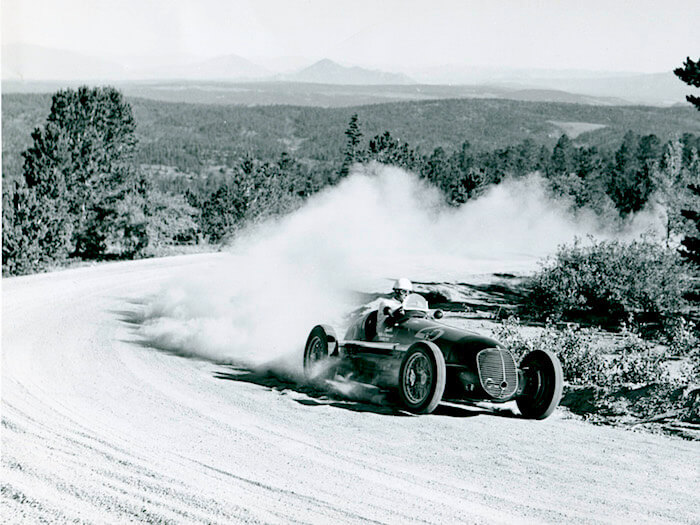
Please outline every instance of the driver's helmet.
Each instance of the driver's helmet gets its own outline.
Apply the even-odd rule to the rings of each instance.
[[[412,282],[408,279],[404,277],[398,279],[395,283],[393,287],[393,291],[396,297],[402,301],[413,291],[413,287]]]

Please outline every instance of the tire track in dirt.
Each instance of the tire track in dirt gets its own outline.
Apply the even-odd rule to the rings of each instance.
[[[130,326],[119,313],[131,309],[168,278],[193,272],[205,272],[222,258],[215,255],[122,263],[9,280],[3,291],[2,422],[2,484],[0,488],[0,513],[7,522],[67,521],[102,522],[150,521],[154,522],[379,523],[501,523],[524,522],[614,523],[693,523],[700,491],[697,442],[585,424],[561,410],[542,423],[449,406],[428,417],[407,417],[383,407],[325,395],[287,381],[267,381],[253,374],[240,378],[217,363],[171,355],[138,343]]]

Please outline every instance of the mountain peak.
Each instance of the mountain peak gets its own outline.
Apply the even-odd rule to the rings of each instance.
[[[339,64],[335,62],[328,58],[324,58],[312,64],[315,66],[327,66],[344,67]]]
[[[347,67],[339,64],[328,58],[324,58],[293,74],[286,77],[287,80],[300,82],[332,84],[370,85],[393,84],[411,84],[415,83],[411,78],[403,74],[361,68],[356,66],[352,67]]]

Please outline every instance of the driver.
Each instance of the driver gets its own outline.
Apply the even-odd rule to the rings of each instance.
[[[392,295],[388,298],[382,299],[379,305],[377,316],[377,332],[380,339],[396,322],[396,321],[404,315],[404,310],[403,303],[407,296],[413,291],[413,287],[412,283],[409,279],[402,277],[397,280],[393,287]]]

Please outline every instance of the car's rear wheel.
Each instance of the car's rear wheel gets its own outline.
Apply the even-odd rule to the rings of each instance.
[[[552,414],[560,402],[563,389],[563,374],[561,365],[557,357],[552,352],[544,350],[536,350],[526,355],[519,366],[524,372],[526,384],[524,394],[515,401],[523,417],[530,419],[544,419]]]
[[[330,355],[333,353],[337,339],[332,329],[317,324],[311,331],[306,342],[304,354],[304,373],[307,379],[312,380],[321,380],[329,375],[331,366]]]
[[[399,375],[399,394],[402,404],[410,411],[415,413],[424,414],[433,412],[438,405],[444,392],[446,379],[446,367],[443,354],[433,342],[416,343],[408,349],[401,363]]]

